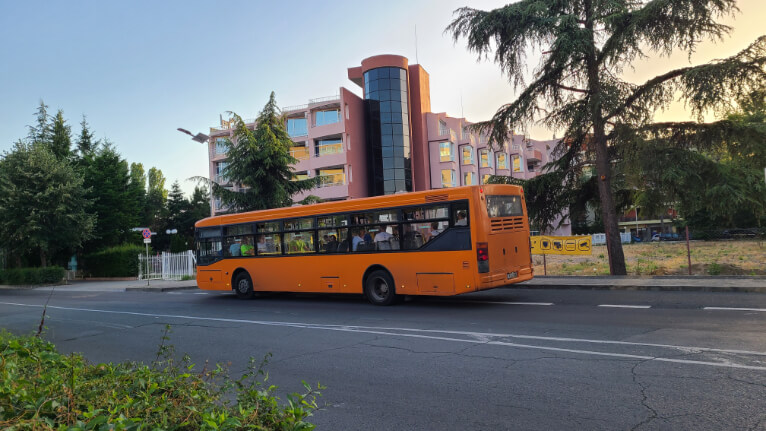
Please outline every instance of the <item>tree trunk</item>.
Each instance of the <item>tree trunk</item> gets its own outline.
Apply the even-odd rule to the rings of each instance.
[[[43,268],[47,266],[47,257],[46,252],[45,250],[41,248],[40,251],[40,257],[41,265]]]
[[[593,24],[593,8],[590,0],[585,0],[585,26],[591,33],[591,46],[586,58],[588,78],[588,86],[590,94],[590,107],[593,123],[593,143],[596,154],[596,167],[603,222],[604,224],[609,265],[611,275],[627,275],[625,261],[618,226],[617,216],[611,191],[611,166],[609,158],[605,128],[605,123],[602,113],[602,90],[600,85],[599,68],[596,58],[596,45]]]

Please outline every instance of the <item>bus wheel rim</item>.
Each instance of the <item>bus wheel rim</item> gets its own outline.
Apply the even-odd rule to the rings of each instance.
[[[383,300],[388,296],[389,287],[386,281],[381,278],[375,279],[374,291],[373,289],[374,294],[378,299]]]
[[[238,290],[242,293],[247,293],[247,292],[249,289],[249,283],[246,281],[248,280],[240,280],[239,284],[238,285]]]

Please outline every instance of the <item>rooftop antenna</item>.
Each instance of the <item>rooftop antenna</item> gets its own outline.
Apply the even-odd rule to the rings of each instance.
[[[416,59],[416,63],[419,64],[418,56],[418,52],[417,33],[417,26],[415,23],[415,41]]]

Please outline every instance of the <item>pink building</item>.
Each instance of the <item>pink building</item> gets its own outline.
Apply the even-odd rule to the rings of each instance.
[[[549,162],[557,141],[536,141],[521,135],[511,135],[501,148],[489,148],[486,137],[472,132],[466,127],[473,123],[464,119],[431,112],[429,75],[421,65],[409,65],[407,57],[393,55],[380,55],[364,59],[360,66],[348,68],[348,78],[363,89],[363,99],[341,86],[338,96],[310,100],[306,105],[283,108],[287,130],[293,141],[291,153],[299,161],[295,166],[296,178],[321,177],[319,188],[294,197],[297,202],[310,193],[326,200],[337,200],[396,193],[485,183],[490,174],[528,179],[538,175],[545,164]],[[220,141],[231,135],[230,125],[223,121],[221,127],[212,128],[209,142],[210,178],[233,189],[237,188],[220,175],[227,159]],[[567,219],[561,227],[550,234],[569,235],[572,229]],[[211,202],[212,214],[222,210],[219,202]]]

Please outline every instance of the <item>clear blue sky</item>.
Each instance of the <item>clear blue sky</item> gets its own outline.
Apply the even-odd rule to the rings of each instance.
[[[254,117],[274,90],[281,107],[306,103],[308,99],[337,94],[340,85],[362,94],[347,78],[347,67],[358,66],[363,58],[386,53],[403,55],[416,62],[415,29],[417,25],[418,60],[431,75],[432,110],[477,121],[489,118],[501,104],[511,101],[515,95],[496,65],[486,61],[476,63],[476,56],[467,52],[463,40],[456,45],[443,32],[456,8],[469,4],[485,10],[503,5],[502,1],[429,0],[419,1],[393,0],[373,3],[345,1],[299,1],[265,2],[243,1],[145,1],[125,2],[93,1],[55,2],[0,0],[0,151],[8,151],[16,140],[25,136],[41,98],[53,113],[61,108],[76,137],[83,113],[97,137],[110,139],[126,160],[160,168],[168,179],[167,186],[177,179],[188,194],[194,187],[186,178],[207,175],[207,150],[176,130],[177,126],[203,133],[218,122],[218,115],[232,110],[245,117]],[[764,17],[758,0],[741,0],[742,13],[732,25],[745,22],[731,46],[716,44],[729,55],[753,41]],[[532,128],[533,138],[550,138],[550,131]],[[642,81],[642,66],[632,73]],[[645,70],[657,73],[650,62]],[[531,68],[538,60],[532,57]]]

